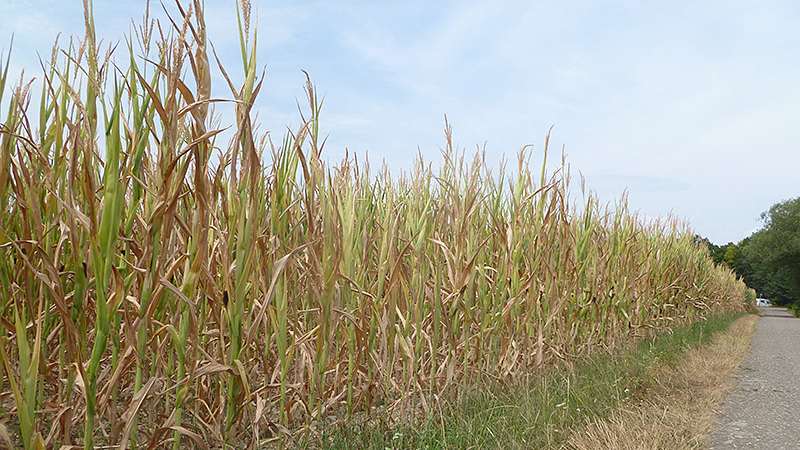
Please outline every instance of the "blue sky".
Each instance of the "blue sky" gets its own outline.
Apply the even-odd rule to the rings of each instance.
[[[368,153],[373,168],[385,161],[394,172],[409,168],[418,151],[435,166],[440,161],[445,114],[453,128],[455,143],[469,153],[485,145],[488,162],[496,167],[504,154],[513,163],[520,148],[532,143],[535,160],[543,149],[546,132],[552,125],[551,148],[554,161],[563,147],[574,176],[582,175],[604,202],[614,202],[627,187],[630,208],[650,217],[673,215],[688,220],[696,232],[719,244],[743,239],[762,225],[758,216],[774,203],[800,195],[797,146],[800,141],[800,1],[652,1],[640,0],[512,1],[492,0],[379,2],[375,1],[281,1],[258,1],[259,64],[266,65],[266,78],[257,108],[261,130],[280,136],[287,127],[298,124],[297,101],[303,99],[304,69],[325,97],[320,131],[329,136],[324,155],[332,164],[340,160],[346,148],[362,157]],[[0,0],[0,49],[7,54],[12,31],[15,35],[11,72],[15,78],[24,66],[29,77],[39,75],[38,54],[48,57],[57,33],[81,35],[84,27],[81,0]],[[209,35],[235,80],[241,80],[234,1],[205,1]],[[141,21],[145,1],[94,1],[98,37],[121,43],[130,32],[131,20]],[[224,95],[225,82],[218,74],[213,81]],[[163,17],[160,4],[153,2],[153,15]]]

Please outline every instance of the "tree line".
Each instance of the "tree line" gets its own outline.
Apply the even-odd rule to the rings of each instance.
[[[755,289],[760,297],[770,299],[773,304],[789,307],[796,315],[800,315],[800,197],[783,201],[775,204],[760,216],[765,225],[750,236],[737,243],[730,243],[720,246],[713,244],[707,238],[697,237],[706,244],[715,263],[727,265],[741,277],[750,288]]]

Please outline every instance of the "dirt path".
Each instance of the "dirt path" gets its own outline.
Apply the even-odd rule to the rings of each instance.
[[[742,368],[718,418],[718,424],[711,436],[709,449],[714,450],[743,449],[760,449],[771,450],[800,448],[800,384],[797,379],[800,374],[800,319],[795,318],[783,308],[765,308],[765,313],[759,322],[753,339],[751,353],[742,364]]]

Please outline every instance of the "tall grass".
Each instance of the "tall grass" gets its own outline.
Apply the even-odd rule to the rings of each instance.
[[[545,172],[547,148],[521,150],[514,171],[491,171],[479,151],[471,160],[453,147],[448,125],[441,165],[437,170],[418,159],[410,173],[370,175],[369,165],[348,157],[333,168],[323,163],[319,120],[322,103],[309,79],[301,126],[286,133],[279,146],[254,129],[251,110],[263,85],[256,60],[256,35],[247,1],[237,6],[243,67],[238,87],[211,51],[199,1],[178,5],[178,15],[163,24],[146,17],[126,46],[103,47],[96,41],[90,3],[86,3],[86,37],[55,48],[43,79],[38,112],[30,103],[32,82],[6,88],[8,59],[1,68],[0,91],[10,96],[7,112],[0,116],[0,256],[2,389],[12,390],[15,420],[27,448],[61,445],[136,447],[234,444],[255,447],[359,415],[380,413],[391,419],[430,409],[441,395],[467,379],[511,380],[543,365],[572,364],[585,355],[672,326],[747,307],[746,288],[729,270],[715,266],[685,225],[674,220],[646,221],[627,211],[624,198],[610,210],[588,192],[574,205],[566,165],[554,173]],[[226,80],[236,116],[228,118],[234,137],[222,148],[211,95],[211,60]]]

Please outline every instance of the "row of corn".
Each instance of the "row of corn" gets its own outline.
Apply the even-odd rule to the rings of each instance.
[[[130,39],[112,49],[95,38],[91,4],[85,2],[87,36],[54,50],[40,83],[8,83],[8,58],[0,68],[0,103],[8,106],[0,122],[0,352],[2,359],[1,403],[15,415],[0,418],[19,431],[25,448],[108,445],[117,447],[212,446],[225,442],[255,447],[334,421],[378,413],[397,418],[405,411],[427,411],[450,388],[475,377],[510,380],[549,364],[570,364],[589,352],[611,348],[678,323],[745,308],[752,295],[730,271],[715,266],[684,225],[674,220],[646,221],[627,211],[624,199],[614,206],[602,206],[590,192],[576,202],[566,167],[547,174],[546,149],[523,149],[511,171],[487,167],[480,152],[470,159],[452,147],[449,127],[440,165],[436,169],[419,159],[407,174],[371,173],[368,165],[349,158],[330,168],[323,162],[318,123],[321,102],[309,81],[301,123],[277,144],[255,130],[252,107],[262,87],[248,3],[237,5],[244,77],[238,88],[211,52],[199,1],[181,5],[167,27],[146,17]],[[211,97],[211,69],[223,74],[229,93],[224,101]],[[220,102],[232,105],[230,118],[213,114]],[[30,103],[36,87],[41,88],[39,105]]]

